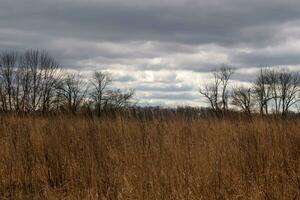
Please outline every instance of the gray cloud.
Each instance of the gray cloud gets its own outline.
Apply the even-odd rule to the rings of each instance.
[[[188,77],[176,80],[183,71],[191,71],[196,74],[208,72],[226,63],[242,69],[254,68],[260,65],[273,65],[292,66],[299,69],[300,47],[300,2],[296,0],[283,1],[279,0],[254,0],[250,1],[230,0],[212,0],[208,1],[190,0],[162,0],[145,1],[135,0],[42,0],[38,1],[34,0],[0,0],[0,50],[15,50],[22,51],[29,48],[36,48],[48,50],[64,67],[84,71],[99,70],[118,71],[123,73],[114,80],[121,83],[130,82],[130,86],[152,93],[152,97],[163,97],[155,92],[177,92],[179,96],[164,96],[172,102],[187,92],[192,92],[196,86],[196,81]],[[252,81],[254,74],[237,72],[234,78],[237,81]],[[159,74],[161,70],[165,70],[161,79],[153,78],[148,74]],[[141,74],[147,70],[147,77],[139,76],[133,76],[133,72]],[[180,88],[171,84],[176,83],[182,84]],[[165,82],[164,86],[160,82]]]
[[[299,65],[300,63],[300,56],[299,52],[294,52],[292,53],[287,54],[285,53],[280,54],[260,53],[247,53],[239,54],[236,60],[238,62],[251,64],[253,66],[258,66],[260,65],[265,66],[284,65]]]
[[[194,100],[198,98],[197,94],[196,94],[189,92],[178,92],[180,93],[167,92],[161,93],[163,92],[156,92],[152,93],[150,95],[144,96],[144,99],[160,99],[168,101],[169,100]]]
[[[153,84],[155,85],[149,84],[142,84],[136,87],[136,90],[150,92],[155,92],[159,91],[160,92],[175,93],[179,93],[192,91],[195,88],[191,85],[187,85],[189,84],[183,85],[176,85],[176,83],[169,83],[167,84]]]
[[[235,0],[211,1],[172,1],[172,4],[156,1],[149,3],[137,3],[137,1],[70,1],[63,0],[43,1],[28,0],[26,1],[6,1],[1,0],[1,25],[5,27],[14,28],[42,33],[56,37],[69,37],[95,41],[108,40],[115,41],[134,40],[177,41],[195,44],[212,43],[227,45],[231,45],[245,43],[255,43],[260,44],[273,39],[277,34],[267,30],[281,24],[299,19],[299,3],[295,1],[284,2],[276,0],[255,1],[243,2]],[[252,28],[261,27],[265,28],[263,33],[251,32]],[[259,36],[254,39],[250,36]]]

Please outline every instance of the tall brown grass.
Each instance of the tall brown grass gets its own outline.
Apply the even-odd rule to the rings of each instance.
[[[192,120],[185,120],[181,118],[174,118],[167,120],[143,120],[119,118],[115,119],[94,119],[79,117],[29,117],[1,116],[0,121],[0,199],[132,199],[189,199],[292,199],[300,199],[300,120],[295,119],[285,120],[255,119],[251,121],[247,120],[212,119]]]

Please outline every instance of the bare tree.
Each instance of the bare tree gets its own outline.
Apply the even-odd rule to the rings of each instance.
[[[30,107],[30,93],[32,89],[31,86],[32,79],[31,81],[32,76],[29,57],[26,53],[20,57],[19,76],[20,85],[22,93],[21,91],[20,96],[20,110],[28,112],[31,110]]]
[[[37,50],[28,50],[21,54],[14,52],[5,52],[0,55],[0,107],[1,111],[33,112],[44,112],[46,113],[55,109],[59,110],[64,107],[75,114],[83,105],[90,105],[89,102],[93,105],[99,116],[104,108],[120,108],[128,105],[134,93],[133,89],[123,93],[120,89],[109,89],[112,80],[110,75],[102,72],[95,72],[90,82],[92,86],[92,90],[90,93],[89,98],[86,96],[88,88],[87,80],[85,82],[79,74],[63,74],[61,69],[55,59],[45,52]]]
[[[42,53],[40,58],[42,75],[41,96],[41,111],[46,112],[50,110],[52,106],[52,104],[54,100],[54,95],[56,94],[56,90],[59,83],[60,84],[62,76],[62,73],[56,61],[46,53]]]
[[[268,102],[269,102],[274,109],[275,107],[275,113],[278,114],[280,113],[280,109],[281,105],[280,95],[278,93],[280,90],[279,77],[279,73],[275,70],[268,68],[266,68],[264,74],[265,72],[265,81],[269,89],[270,99]]]
[[[233,105],[238,107],[239,108],[244,112],[248,114],[251,114],[254,104],[253,100],[252,99],[252,90],[250,87],[248,88],[241,86],[233,88],[232,95],[232,103]]]
[[[213,72],[213,82],[209,84],[207,84],[202,88],[199,90],[200,94],[204,96],[208,101],[210,103],[210,107],[215,111],[226,111],[228,108],[228,104],[229,94],[228,85],[231,77],[233,73],[233,69],[229,67],[225,66],[224,66],[220,68],[220,69]]]
[[[268,114],[269,107],[274,108],[275,113],[278,114],[286,115],[286,114],[292,106],[299,102],[299,98],[296,97],[299,92],[300,88],[300,77],[298,73],[293,73],[286,70],[278,69],[264,68],[266,69],[262,69],[256,81],[254,86],[257,99],[259,103],[260,108],[260,112]]]
[[[296,97],[298,93],[299,95],[300,87],[300,77],[298,73],[293,73],[282,70],[283,71],[278,72],[278,77],[279,91],[278,93],[280,100],[281,109],[282,115],[286,115],[290,108],[294,105],[300,101],[300,99]]]
[[[254,90],[255,98],[258,103],[259,106],[259,110],[261,114],[268,114],[269,110],[268,105],[269,101],[273,98],[271,94],[271,88],[268,81],[268,74],[266,69],[261,69],[259,74],[256,79],[254,83]]]
[[[1,99],[2,109],[5,111],[10,111],[14,110],[14,104],[15,86],[16,74],[15,72],[17,68],[17,53],[13,52],[6,52],[0,55],[0,71],[1,91]]]
[[[82,79],[80,75],[81,74],[76,74],[72,73],[74,74],[67,74],[63,79],[63,80],[58,88],[59,88],[59,90],[58,95],[61,96],[67,107],[68,111],[69,111],[75,114],[78,110],[80,106],[83,102],[86,96],[87,90],[87,85]]]
[[[95,71],[90,81],[91,85],[92,85],[92,89],[90,93],[90,95],[92,102],[94,105],[98,116],[101,116],[102,111],[105,105],[107,105],[108,98],[108,94],[107,91],[109,86],[112,82],[111,75],[107,73],[99,72]]]
[[[222,109],[223,111],[228,110],[228,101],[229,97],[228,84],[231,77],[233,73],[233,69],[229,67],[225,66],[223,66],[217,74],[217,75],[221,82],[221,101]]]
[[[128,106],[130,104],[130,100],[133,98],[135,91],[133,89],[129,89],[127,92],[123,92],[119,89],[115,89],[117,90],[112,90],[108,91],[108,99],[107,104],[110,108],[117,109],[123,108]]]
[[[39,102],[41,98],[40,97],[42,81],[42,73],[41,69],[39,51],[35,50],[28,50],[30,51],[26,51],[23,58],[25,63],[24,64],[28,67],[29,71],[29,89],[28,93],[29,105],[27,106],[30,110],[31,111],[36,111],[38,108]]]
[[[129,90],[125,92],[120,90],[121,89],[112,89],[109,87],[112,83],[112,79],[110,74],[101,72],[94,72],[93,76],[90,82],[92,86],[90,94],[90,97],[94,106],[96,112],[98,116],[101,116],[102,112],[111,109],[119,109],[128,106],[134,94],[134,90],[132,89]]]
[[[20,58],[19,77],[19,81],[21,85],[22,91],[21,104],[22,102],[22,109],[25,111],[35,111],[40,110],[44,112],[48,111],[51,107],[51,101],[53,100],[55,91],[56,85],[61,73],[61,70],[55,59],[43,51],[35,50],[27,50]]]
[[[201,87],[199,91],[201,95],[202,95],[206,98],[210,105],[211,109],[215,110],[213,111],[218,111],[220,110],[219,105],[218,99],[219,81],[215,79],[215,82],[211,84],[206,84],[203,89]]]

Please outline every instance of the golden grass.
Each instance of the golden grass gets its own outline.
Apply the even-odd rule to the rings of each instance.
[[[257,119],[253,121],[239,120],[241,121],[209,119],[186,121],[180,118],[176,118],[165,121],[151,120],[146,121],[133,119],[91,119],[79,117],[25,117],[3,116],[0,119],[0,199],[132,199],[173,199],[271,199],[300,199],[300,120],[275,120]]]

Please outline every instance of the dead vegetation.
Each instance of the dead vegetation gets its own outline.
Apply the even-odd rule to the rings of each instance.
[[[119,118],[113,119],[97,119],[85,118],[78,116],[42,117],[0,116],[0,199],[173,199],[289,199],[300,199],[300,119],[266,119],[256,118],[252,120],[208,119],[189,120],[173,117],[167,120],[148,120]]]

